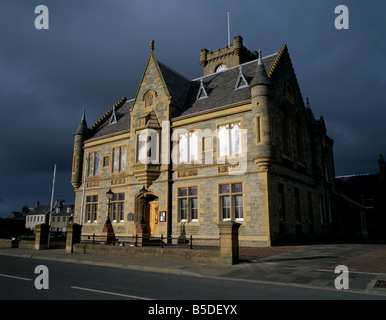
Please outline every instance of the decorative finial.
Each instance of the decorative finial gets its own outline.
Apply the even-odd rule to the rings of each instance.
[[[155,41],[153,39],[150,43],[150,47],[151,51],[154,51],[154,45]]]
[[[259,51],[258,52],[259,56],[258,61],[258,65],[262,65],[263,64],[262,61],[262,53],[260,48],[259,46]]]

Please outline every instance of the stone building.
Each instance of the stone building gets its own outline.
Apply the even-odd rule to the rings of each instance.
[[[151,44],[151,52],[135,97],[130,100],[122,98],[89,128],[84,115],[75,134],[72,179],[76,195],[74,221],[83,225],[82,234],[101,234],[108,212],[107,190],[112,190],[110,221],[117,237],[135,234],[142,219],[150,235],[178,237],[182,234],[217,239],[219,234],[218,224],[226,219],[240,223],[239,240],[242,246],[269,246],[286,239],[327,236],[330,232],[332,220],[331,201],[334,191],[334,177],[333,140],[327,136],[323,118],[316,120],[308,104],[304,102],[286,45],[282,45],[278,52],[264,57],[259,53],[250,51],[244,46],[242,37],[236,36],[230,45],[214,51],[201,50],[199,62],[203,69],[203,77],[189,80],[156,59],[153,40]],[[145,197],[141,191],[147,189]]]

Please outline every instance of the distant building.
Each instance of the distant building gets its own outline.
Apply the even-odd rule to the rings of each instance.
[[[37,201],[34,207],[28,212],[26,216],[25,227],[32,230],[34,229],[36,225],[41,224],[47,224],[50,211],[50,204],[42,204],[41,205],[39,201]]]
[[[57,206],[53,212],[51,216],[51,230],[57,232],[66,232],[66,226],[71,223],[73,222],[73,218],[74,204],[70,204],[60,203],[61,204]]]
[[[57,199],[53,205],[52,209],[51,218],[51,231],[65,231],[65,225],[72,222],[73,209],[74,205],[69,204],[65,204],[65,201]],[[25,228],[33,230],[37,224],[49,224],[50,220],[50,204],[40,204],[38,200],[34,207],[26,214]]]
[[[362,174],[336,177],[335,182],[337,190],[363,207],[365,214],[368,233],[369,238],[376,239],[386,239],[386,183],[385,162],[382,155],[379,156],[379,173],[373,174]]]
[[[27,205],[23,205],[21,211],[13,211],[8,215],[7,219],[16,220],[25,220],[26,218],[26,214],[31,210]]]

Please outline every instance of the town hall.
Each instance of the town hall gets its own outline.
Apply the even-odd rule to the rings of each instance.
[[[154,40],[150,44],[150,54],[135,96],[120,99],[97,121],[89,127],[84,113],[74,136],[74,147],[71,183],[76,191],[74,222],[82,225],[82,235],[101,235],[107,223],[117,238],[141,233],[156,237],[178,237],[184,234],[199,238],[218,239],[220,222],[229,221],[239,224],[239,246],[269,246],[291,239],[308,239],[323,238],[340,231],[334,224],[334,203],[346,201],[335,192],[334,181],[335,175],[333,149],[333,140],[328,136],[323,117],[316,119],[307,100],[302,97],[287,45],[280,45],[276,53],[264,56],[261,51],[251,51],[244,47],[242,36],[236,36],[228,45],[213,51],[202,49],[196,57],[202,69],[202,76],[196,79],[189,79],[157,60]]]

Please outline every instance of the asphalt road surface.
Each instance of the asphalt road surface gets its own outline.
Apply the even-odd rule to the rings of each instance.
[[[119,300],[146,300],[150,306],[156,306],[157,302],[152,300],[191,300],[195,301],[214,300],[226,302],[228,306],[232,301],[249,300],[318,300],[322,299],[347,300],[361,299],[365,300],[386,299],[381,296],[357,293],[351,293],[333,289],[327,290],[285,285],[228,280],[160,273],[136,271],[126,269],[112,268],[80,264],[67,263],[5,256],[0,256],[0,300],[7,300]]]

